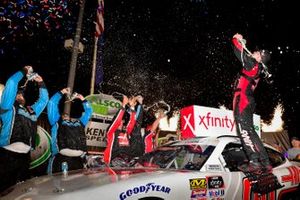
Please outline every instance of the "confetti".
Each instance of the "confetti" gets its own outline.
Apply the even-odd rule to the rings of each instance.
[[[0,24],[3,28],[0,32],[0,39],[7,42],[15,40],[19,37],[27,36],[31,37],[34,35],[34,31],[38,28],[43,28],[47,31],[51,31],[53,29],[58,29],[63,26],[64,21],[63,18],[70,15],[70,11],[68,8],[68,0],[15,0],[13,1],[4,1],[0,3]]]

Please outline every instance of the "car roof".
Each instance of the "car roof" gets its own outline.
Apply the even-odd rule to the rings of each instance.
[[[176,141],[169,143],[165,144],[168,145],[174,146],[191,145],[211,145],[215,146],[220,142],[235,142],[240,143],[240,141],[238,137],[236,136],[231,136],[225,135],[227,136],[209,137],[198,137],[182,140]]]
[[[238,136],[226,135],[221,135],[223,136],[211,137],[196,137],[183,140],[173,141],[162,146],[177,146],[196,145],[208,145],[217,146],[220,142],[223,143],[232,143],[241,144],[240,138]],[[263,143],[264,145],[265,146],[272,149],[272,150],[279,151],[271,145],[267,143]]]

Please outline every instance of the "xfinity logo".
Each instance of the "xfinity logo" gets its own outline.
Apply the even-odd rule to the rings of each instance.
[[[186,108],[181,109],[180,114],[180,121],[182,136],[184,138],[190,138],[202,136],[209,136],[232,135],[237,136],[236,125],[233,113],[231,110],[226,110],[194,105],[195,106],[184,107]],[[260,133],[260,117],[257,115],[253,115],[254,124],[257,128],[258,136]]]
[[[235,123],[235,121],[231,119],[228,118],[226,114],[224,117],[217,117],[211,116],[211,112],[207,112],[206,115],[200,116],[202,115],[199,115],[200,123],[199,121],[199,126],[203,126],[207,131],[210,127],[215,127],[228,128],[232,133]],[[190,122],[190,121],[192,114],[190,114],[188,115],[183,117],[185,121],[185,125],[183,129],[185,130],[187,127],[193,131],[195,130],[193,126]]]
[[[233,131],[234,126],[235,122],[234,120],[228,118],[226,114],[224,117],[217,117],[211,116],[211,112],[207,112],[206,115],[203,116],[199,115],[200,121],[199,125],[201,126],[202,125],[207,131],[209,128],[210,127],[218,127],[227,128],[231,130],[229,131]]]

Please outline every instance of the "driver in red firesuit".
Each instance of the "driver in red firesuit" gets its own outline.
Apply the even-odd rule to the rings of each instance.
[[[267,62],[271,58],[268,52],[264,50],[256,51],[250,54],[246,52],[244,47],[245,41],[242,35],[237,33],[233,36],[232,40],[234,52],[239,61],[242,63],[242,69],[236,82],[234,93],[233,108],[234,115],[236,126],[237,133],[241,140],[244,149],[250,163],[239,166],[240,170],[254,174],[269,173],[273,170],[269,160],[268,155],[265,148],[264,148],[263,144],[255,130],[253,123],[253,115],[255,108],[254,91],[260,79],[263,68],[263,64]]]

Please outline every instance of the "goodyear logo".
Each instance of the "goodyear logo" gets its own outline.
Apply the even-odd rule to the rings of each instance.
[[[196,179],[191,179],[189,180],[190,184],[190,188],[191,190],[200,189],[206,189],[207,187],[207,182],[206,178],[194,178]]]

